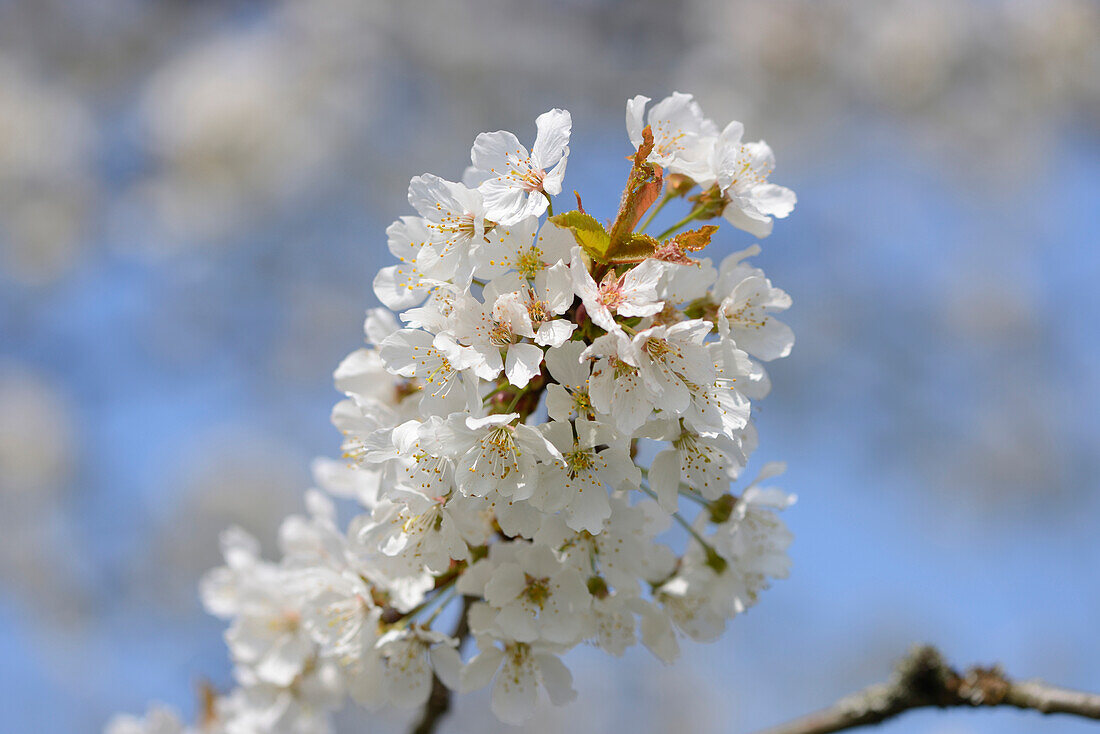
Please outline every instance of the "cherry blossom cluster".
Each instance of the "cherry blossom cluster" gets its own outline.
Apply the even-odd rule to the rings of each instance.
[[[561,655],[584,641],[617,656],[640,642],[666,663],[679,655],[679,637],[711,641],[788,567],[789,533],[777,515],[794,497],[762,484],[783,469],[771,463],[739,493],[732,490],[757,442],[750,406],[771,388],[763,363],[789,355],[794,335],[776,316],[791,300],[748,260],[760,250],[752,245],[719,262],[692,256],[708,244],[719,226],[693,223],[721,218],[759,238],[794,207],[794,192],[767,181],[775,162],[766,142],[745,142],[740,122],[718,128],[688,95],[677,93],[653,105],[641,95],[627,102],[626,126],[635,150],[618,211],[606,225],[585,211],[578,193],[575,209],[554,215],[569,156],[571,115],[557,108],[539,116],[530,150],[508,131],[478,134],[461,183],[426,174],[412,179],[407,196],[415,212],[388,227],[388,246],[397,263],[379,271],[373,285],[383,307],[367,312],[366,345],[343,360],[334,376],[343,395],[332,417],[344,436],[344,461],[318,460],[305,514],[284,520],[279,562],[263,560],[256,541],[237,528],[223,534],[225,565],[207,574],[200,587],[207,610],[230,621],[226,639],[236,671],[237,689],[210,699],[192,730],[162,708],[142,718],[117,717],[108,732],[326,732],[329,714],[349,697],[365,708],[423,706],[435,685],[463,693],[492,685],[491,709],[503,722],[520,723],[531,714],[542,689],[555,705],[577,696]],[[645,233],[660,209],[679,200],[687,215],[659,235]],[[345,524],[338,519],[336,499],[358,502],[360,512]]]

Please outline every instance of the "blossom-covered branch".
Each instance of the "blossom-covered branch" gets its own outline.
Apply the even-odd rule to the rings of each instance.
[[[846,697],[829,708],[767,730],[759,734],[823,734],[877,724],[914,709],[931,707],[946,708],[958,707],[967,708],[1004,706],[1037,711],[1044,714],[1062,713],[1100,720],[1100,695],[1060,688],[1037,680],[1015,681],[1007,677],[999,667],[972,667],[961,673],[948,665],[937,649],[920,645],[901,661],[889,682],[872,686]]]
[[[635,149],[618,211],[603,223],[581,207],[553,214],[569,158],[570,114],[558,109],[540,115],[530,150],[508,131],[477,135],[461,183],[426,173],[411,179],[407,195],[416,215],[403,216],[387,229],[389,250],[398,261],[375,276],[374,291],[384,306],[366,313],[366,346],[350,354],[335,371],[336,386],[345,396],[332,413],[343,435],[344,462],[318,460],[304,515],[283,522],[278,562],[263,560],[256,541],[237,528],[222,537],[226,564],[204,577],[201,594],[208,611],[230,621],[226,635],[238,687],[213,701],[202,721],[187,731],[226,734],[327,732],[329,714],[349,697],[361,707],[425,708],[417,730],[429,732],[449,708],[449,694],[492,686],[491,709],[504,722],[528,719],[540,694],[561,705],[578,696],[561,656],[584,641],[617,656],[639,641],[665,663],[678,657],[681,637],[709,642],[787,571],[790,534],[778,516],[795,498],[763,483],[783,470],[772,463],[737,493],[733,489],[758,441],[750,408],[771,389],[763,363],[789,355],[795,337],[776,316],[791,300],[748,260],[761,251],[755,244],[715,263],[701,255],[719,229],[702,221],[722,218],[760,238],[793,209],[794,193],[767,180],[774,162],[767,144],[742,142],[742,125],[715,126],[688,95],[674,94],[646,110],[648,98],[636,97],[627,104],[627,131]],[[108,726],[110,734],[185,731],[174,715],[157,708],[145,718],[119,717]],[[648,211],[681,202],[687,210],[659,236],[647,235]],[[360,512],[344,527],[338,520],[336,500],[357,502]],[[684,533],[672,546],[657,540],[674,523]],[[457,614],[459,635],[439,630]],[[477,646],[470,656],[461,649],[467,632]]]

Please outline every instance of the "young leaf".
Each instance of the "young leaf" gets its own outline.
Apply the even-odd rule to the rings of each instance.
[[[643,140],[633,159],[633,165],[622,195],[619,211],[610,231],[610,251],[614,253],[629,240],[634,228],[645,212],[659,196],[663,183],[661,167],[647,162],[647,157],[652,151],[654,144],[652,130],[647,126],[642,130]]]
[[[700,250],[706,247],[709,243],[712,236],[720,228],[716,225],[705,225],[697,229],[684,232],[677,235],[671,240],[671,244],[674,244],[683,251],[688,252],[692,252]]]
[[[652,256],[657,252],[660,244],[655,238],[646,234],[632,233],[627,241],[619,244],[609,256],[609,262],[617,264],[630,263],[639,263]]]
[[[603,225],[590,215],[578,210],[574,210],[549,217],[549,221],[559,227],[571,230],[576,241],[592,259],[601,262],[605,262],[610,243],[609,235]]]
[[[681,264],[691,264],[697,262],[687,256],[685,252],[693,252],[703,249],[709,243],[712,236],[718,229],[718,225],[705,225],[697,229],[680,233],[664,244],[657,248],[652,257],[663,261]]]

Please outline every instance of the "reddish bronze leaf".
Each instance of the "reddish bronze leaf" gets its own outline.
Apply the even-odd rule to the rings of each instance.
[[[619,248],[627,244],[636,225],[645,212],[659,196],[663,185],[663,172],[659,166],[647,162],[647,158],[654,146],[652,131],[648,125],[643,131],[643,140],[633,158],[633,165],[623,192],[617,216],[610,230],[610,246],[608,252],[610,257],[614,257]]]
[[[718,229],[718,225],[705,225],[695,230],[692,230],[678,234],[669,241],[658,248],[652,256],[656,259],[679,264],[692,264],[698,262],[687,256],[685,252],[694,252],[702,249],[709,243],[712,236]]]
[[[716,225],[705,225],[697,229],[684,232],[677,235],[672,239],[671,243],[677,245],[682,251],[691,252],[697,251],[702,249],[708,245],[712,236],[720,228]]]

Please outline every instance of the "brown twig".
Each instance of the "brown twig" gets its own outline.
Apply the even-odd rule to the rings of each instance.
[[[432,688],[420,719],[412,730],[410,734],[432,734],[440,722],[450,710],[451,698],[451,692],[437,676],[433,674]],[[468,618],[468,611],[475,598],[468,596],[464,596],[459,619],[451,635],[459,640],[459,652],[469,635]]]
[[[759,734],[823,734],[880,723],[912,709],[931,707],[947,708],[1009,706],[1037,711],[1045,714],[1064,713],[1100,720],[1100,695],[1059,688],[1036,680],[1017,682],[1006,677],[999,667],[986,668],[975,666],[961,674],[947,664],[938,650],[930,646],[918,646],[900,662],[890,681],[872,686],[845,698],[830,707],[788,723],[764,731]]]

